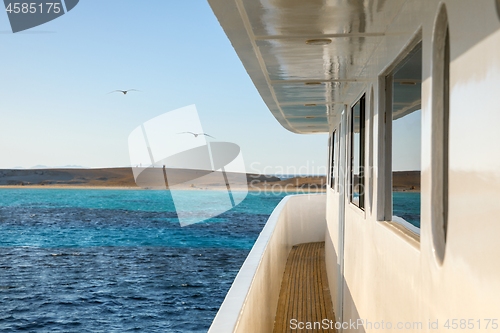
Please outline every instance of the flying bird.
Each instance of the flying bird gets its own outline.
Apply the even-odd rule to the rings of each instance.
[[[133,91],[140,91],[135,89],[130,89],[128,90],[117,90],[109,92],[108,94],[116,92],[120,92],[124,94],[125,96],[128,92]]]
[[[194,135],[195,139],[196,138],[200,135],[202,135],[210,137],[215,139],[216,138],[208,134],[204,133],[200,133],[186,132],[182,132],[177,134],[190,134]]]

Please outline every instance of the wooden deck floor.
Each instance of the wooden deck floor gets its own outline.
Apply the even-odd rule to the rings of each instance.
[[[335,323],[335,318],[326,274],[325,259],[325,242],[301,244],[293,247],[288,257],[282,282],[273,333],[298,332],[337,332],[334,327],[325,329],[316,323],[316,328],[312,329],[306,329],[307,322],[310,326],[317,322],[321,322],[325,319],[331,320]],[[304,329],[300,329],[292,324],[295,323],[304,323]]]

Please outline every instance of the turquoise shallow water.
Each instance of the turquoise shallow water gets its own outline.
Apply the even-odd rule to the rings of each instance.
[[[21,189],[0,189],[0,332],[206,332],[237,272],[270,214],[283,195],[251,194],[238,206],[230,211],[201,223],[180,228],[169,191]],[[209,192],[186,191],[196,207],[196,196],[207,196]]]
[[[10,219],[2,221],[0,246],[70,247],[107,246],[158,246],[181,247],[202,247],[211,246],[247,249],[251,248],[255,239],[255,234],[251,233],[247,235],[236,230],[231,234],[220,234],[217,225],[200,232],[200,226],[180,228],[169,191],[97,190],[58,190],[54,189],[0,190],[0,205],[4,211],[12,213]],[[252,223],[252,216],[268,216],[277,203],[284,196],[250,194],[244,203],[234,208],[231,212],[208,220],[202,225],[232,222],[233,217],[244,218],[245,222]],[[192,197],[194,209],[202,209],[196,205],[197,197],[211,195],[206,191],[185,191],[184,195]],[[234,226],[245,230],[247,225]]]
[[[393,192],[393,215],[395,215],[402,218],[416,227],[420,228],[420,214],[421,196],[419,192]]]
[[[393,215],[397,216],[404,219],[404,220],[417,227],[420,228],[420,214],[421,196],[419,192],[393,192]],[[358,197],[355,193],[355,198]]]

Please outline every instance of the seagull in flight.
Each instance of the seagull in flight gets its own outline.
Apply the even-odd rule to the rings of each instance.
[[[208,134],[204,133],[200,133],[186,132],[182,132],[177,134],[190,134],[194,135],[195,139],[196,138],[200,135],[202,135],[210,137],[215,139],[214,137]]]
[[[128,92],[133,91],[140,91],[135,89],[130,89],[128,90],[117,90],[109,92],[108,94],[116,92],[120,92],[124,94],[125,96]]]

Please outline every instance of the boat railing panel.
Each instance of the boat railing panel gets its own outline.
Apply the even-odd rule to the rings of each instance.
[[[289,195],[281,201],[271,215],[235,279],[208,332],[213,333],[246,332],[272,332],[277,308],[282,279],[289,253],[293,246],[297,244],[315,242],[321,242],[325,241],[326,219],[326,194],[321,194]]]

